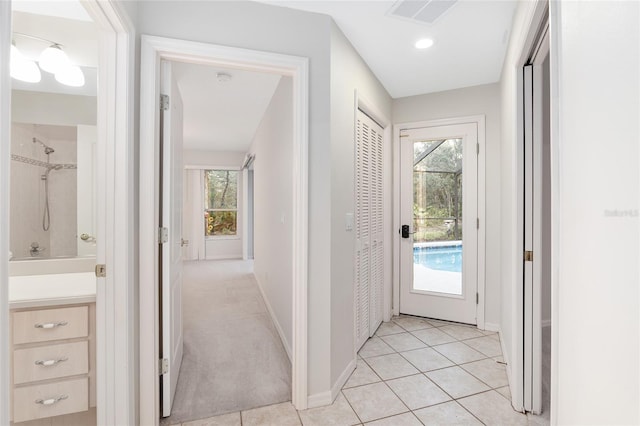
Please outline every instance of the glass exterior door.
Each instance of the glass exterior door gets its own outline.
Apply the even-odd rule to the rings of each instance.
[[[401,217],[405,230],[400,243],[401,258],[400,309],[401,313],[475,324],[476,319],[477,263],[477,124],[467,124],[404,130],[401,136]]]

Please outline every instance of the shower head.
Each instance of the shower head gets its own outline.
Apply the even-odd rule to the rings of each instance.
[[[48,155],[56,151],[51,147],[45,144],[45,143],[34,137],[33,137],[32,141],[34,142],[32,143],[37,143],[41,145],[44,149],[45,154]]]

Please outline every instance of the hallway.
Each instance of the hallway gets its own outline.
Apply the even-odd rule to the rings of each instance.
[[[192,420],[283,402],[291,400],[291,365],[264,302],[253,273],[252,261],[230,260],[223,261],[184,262],[183,308],[184,342],[184,356],[171,416],[162,420],[161,424],[168,425],[178,424]]]
[[[181,424],[184,426],[232,426],[293,425],[316,426],[340,425],[415,426],[435,424],[466,425],[549,425],[547,417],[518,414],[511,408],[509,388],[498,333],[481,331],[474,327],[406,316],[401,316],[381,325],[375,336],[368,340],[359,353],[357,368],[346,383],[333,405],[297,412],[289,402]]]

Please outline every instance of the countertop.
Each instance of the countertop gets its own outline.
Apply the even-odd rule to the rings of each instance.
[[[94,272],[84,272],[82,273],[74,273],[39,275],[13,276],[9,277],[9,309],[29,308],[71,304],[92,303],[96,301],[96,278]]]

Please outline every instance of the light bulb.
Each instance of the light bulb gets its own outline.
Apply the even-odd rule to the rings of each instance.
[[[60,70],[67,67],[71,66],[68,56],[63,52],[59,44],[54,44],[49,47],[42,52],[39,58],[38,62],[41,69],[50,73],[55,74]]]
[[[29,60],[19,51],[15,45],[11,45],[10,68],[10,74],[12,78],[29,83],[36,83],[40,82],[41,78],[40,70],[34,61]]]
[[[80,87],[84,86],[85,82],[84,74],[79,66],[69,65],[55,73],[55,79],[60,83],[69,86],[76,87]]]

